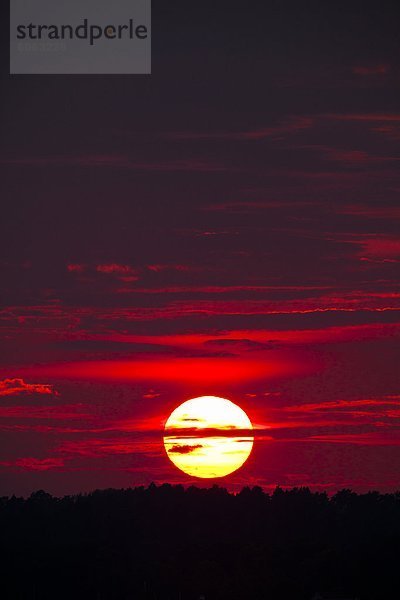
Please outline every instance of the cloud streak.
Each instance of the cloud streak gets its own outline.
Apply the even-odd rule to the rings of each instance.
[[[32,384],[26,382],[21,378],[8,378],[0,381],[0,396],[19,396],[25,394],[58,395],[51,384],[42,384],[38,383]]]

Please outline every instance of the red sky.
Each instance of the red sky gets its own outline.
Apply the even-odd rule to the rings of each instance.
[[[344,14],[336,5],[307,11],[296,5],[246,17],[242,13],[209,7],[200,13],[154,6],[153,73],[150,77],[5,77],[1,122],[0,168],[4,202],[1,221],[0,396],[0,494],[27,494],[40,487],[57,494],[168,481],[203,484],[180,473],[167,459],[162,442],[163,425],[175,406],[196,395],[221,395],[241,405],[257,428],[253,454],[240,471],[218,482],[235,491],[244,485],[281,486],[306,485],[331,492],[339,488],[395,490],[400,483],[399,288],[400,109],[394,100],[399,91],[398,17],[390,12],[366,8],[362,15],[349,3]],[[210,13],[215,26],[204,44],[204,29]]]

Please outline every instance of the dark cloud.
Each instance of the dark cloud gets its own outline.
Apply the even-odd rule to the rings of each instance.
[[[194,452],[195,450],[203,447],[203,445],[199,444],[196,444],[192,445],[174,445],[167,449],[169,453],[184,454],[188,454]]]

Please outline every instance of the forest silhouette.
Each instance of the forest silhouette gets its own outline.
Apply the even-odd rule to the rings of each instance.
[[[384,600],[399,592],[400,520],[400,492],[385,494],[374,492],[359,495],[345,488],[330,497],[324,492],[312,492],[308,488],[276,489],[271,495],[256,487],[243,489],[240,493],[232,494],[217,486],[206,489],[165,484],[160,486],[152,484],[147,488],[111,489],[58,498],[39,490],[27,498],[0,498],[1,555],[1,600],[91,599],[96,600],[200,600],[250,599],[259,600],[311,600],[318,593],[320,598],[358,598],[362,600]]]

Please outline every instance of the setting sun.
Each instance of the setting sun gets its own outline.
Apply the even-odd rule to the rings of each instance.
[[[239,406],[226,399],[213,396],[203,396],[186,401],[172,412],[165,425],[164,444],[168,457],[179,469],[192,476],[203,478],[213,478],[226,476],[241,467],[251,453],[254,438],[252,425],[247,415]]]

